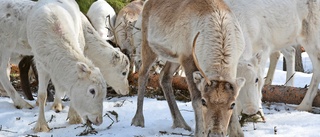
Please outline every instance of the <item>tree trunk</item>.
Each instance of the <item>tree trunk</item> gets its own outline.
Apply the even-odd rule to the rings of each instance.
[[[294,49],[296,49],[295,60],[295,70],[298,72],[304,72],[304,68],[303,67],[301,53],[303,52],[302,49],[301,45],[298,46]]]
[[[295,57],[295,71],[300,72],[304,72],[304,68],[303,67],[301,53],[305,51],[304,50],[301,46],[302,45],[299,45],[295,47],[296,52]],[[286,61],[284,57],[283,58],[283,71],[284,71],[288,70],[286,68]]]
[[[275,85],[268,85],[263,88],[262,92],[263,96],[262,101],[273,102],[285,103],[292,104],[300,104],[306,93],[307,89],[308,88],[301,88],[285,86]],[[174,76],[173,79],[173,89],[177,89],[186,91],[187,89],[188,91],[187,83],[184,77],[178,76]],[[156,74],[154,75],[150,75],[148,81],[148,87],[151,87],[156,88],[160,86],[159,83],[159,76],[160,75]],[[134,73],[134,74],[129,75],[129,81],[130,85],[135,86],[139,85],[138,84],[138,77],[139,77],[138,73]],[[317,94],[313,102],[313,106],[318,107],[320,107],[320,94]],[[319,93],[320,91],[319,89],[318,93]]]

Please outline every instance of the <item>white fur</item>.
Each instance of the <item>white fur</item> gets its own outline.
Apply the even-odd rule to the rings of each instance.
[[[81,48],[84,44],[82,25],[80,12],[78,6],[75,1],[65,0],[42,0],[37,3],[30,12],[27,22],[27,35],[36,62],[39,75],[39,100],[39,114],[37,123],[35,127],[34,132],[49,131],[44,115],[44,108],[46,97],[46,88],[50,78],[57,88],[59,93],[66,92],[71,99],[69,117],[76,116],[80,116],[80,119],[75,118],[70,119],[70,121],[81,120],[82,117],[86,122],[88,120],[97,125],[102,124],[102,103],[106,93],[106,84],[99,69],[93,65],[93,63],[83,55],[83,51]]]
[[[119,49],[115,48],[114,48],[108,43],[99,37],[98,33],[97,33],[87,19],[83,16],[82,15],[82,19],[84,34],[86,41],[86,45],[84,49],[85,55],[89,57],[94,63],[94,64],[100,68],[103,75],[106,80],[107,84],[109,85],[119,94],[125,95],[129,93],[129,84],[127,79],[129,74],[129,69],[130,63],[128,57],[125,56]]]
[[[5,0],[0,2],[1,4],[0,15],[4,17],[8,16],[8,18],[2,18],[0,21],[0,25],[5,26],[0,28],[0,46],[2,50],[0,50],[1,60],[1,67],[0,72],[1,84],[3,83],[3,91],[7,91],[8,95],[13,99],[14,105],[20,108],[32,108],[32,106],[23,100],[11,84],[8,78],[10,71],[10,66],[8,65],[8,61],[11,55],[10,63],[16,63],[21,59],[21,55],[33,55],[31,48],[28,44],[25,23],[26,25],[26,18],[32,7],[34,6],[35,2],[29,1]],[[118,94],[127,94],[129,90],[128,87],[129,87],[128,80],[126,79],[129,69],[124,65],[126,58],[122,56],[123,54],[119,51],[113,48],[106,48],[111,46],[105,42],[101,42],[102,40],[97,38],[96,32],[94,33],[89,33],[90,35],[94,34],[96,41],[84,41],[83,37],[79,37],[80,44],[81,49],[83,50],[85,42],[87,42],[87,47],[92,45],[98,49],[92,50],[88,50],[84,51],[88,56],[93,55],[94,64],[97,64],[101,69],[108,84],[114,88]],[[121,57],[120,63],[115,63],[112,65],[108,65],[112,62],[116,62],[115,61],[112,55],[118,53]],[[58,104],[59,106],[59,103],[55,103],[53,107]],[[83,33],[78,33],[79,35],[83,35]],[[9,6],[9,10],[5,9]],[[108,63],[104,63],[107,59]],[[126,72],[126,76],[122,75]],[[89,32],[84,31],[85,34]],[[106,59],[102,61],[101,58]],[[13,16],[15,12],[16,16]],[[63,94],[59,96],[63,96]],[[60,102],[61,107],[61,101]]]
[[[256,55],[248,59],[246,59],[242,58],[239,62],[237,70],[237,77],[243,77],[246,79],[245,83],[241,89],[238,96],[236,104],[237,106],[237,115],[239,116],[242,114],[253,115],[257,113],[261,107],[261,100],[262,94],[259,90],[258,83],[260,79],[259,78],[258,74],[258,70],[260,59],[260,54],[262,53],[257,53]],[[248,54],[245,51],[244,54]]]
[[[313,100],[317,92],[320,76],[320,71],[316,68],[320,68],[320,60],[318,59],[320,51],[319,43],[320,9],[320,0],[299,0],[295,1],[289,0],[284,0],[280,1],[276,0],[257,0],[253,1],[241,0],[229,0],[226,1],[238,18],[244,33],[247,46],[251,46],[254,52],[261,50],[263,50],[261,60],[261,64],[259,68],[259,80],[263,78],[264,67],[270,54],[295,44],[298,43],[304,46],[313,64],[314,72],[310,86],[305,97],[297,109],[302,110],[311,110]],[[263,80],[259,81],[259,89],[262,89],[264,82]]]
[[[0,3],[0,61],[0,82],[4,89],[13,101],[15,106],[19,108],[33,108],[30,104],[23,100],[11,84],[8,77],[10,71],[7,71],[8,66],[10,58],[12,55],[12,53],[16,53],[16,55],[22,54],[25,55],[32,55],[31,48],[28,43],[26,32],[26,26],[27,14],[30,10],[34,4],[34,2],[26,0],[25,1],[15,0],[2,0]]]
[[[91,5],[87,13],[87,16],[90,20],[93,26],[104,40],[108,40],[112,39],[114,34],[108,29],[113,29],[116,19],[116,14],[113,8],[104,0],[98,0]],[[110,22],[107,18],[107,16],[110,16]]]

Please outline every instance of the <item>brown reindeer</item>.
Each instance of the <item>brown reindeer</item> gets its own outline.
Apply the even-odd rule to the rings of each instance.
[[[142,0],[134,0],[120,10],[117,16],[114,29],[114,40],[116,44],[120,48],[123,53],[127,55],[130,60],[130,71],[132,71],[133,65],[133,59],[132,57],[135,53],[135,49],[133,43],[133,30],[135,23],[137,20],[142,10],[144,1]]]
[[[192,101],[196,121],[195,136],[198,137],[206,136],[210,137],[215,136],[226,136],[229,122],[235,105],[235,101],[239,91],[246,79],[242,78],[236,78],[237,65],[244,48],[244,42],[241,29],[237,21],[226,4],[221,0],[150,0],[145,3],[142,13],[142,48],[141,52],[142,60],[142,65],[139,71],[139,79],[137,111],[132,121],[132,125],[144,127],[143,104],[143,98],[150,68],[157,58],[160,57],[167,61],[160,74],[160,84],[163,90],[169,106],[173,120],[173,128],[179,127],[188,130],[192,130],[186,123],[181,114],[175,101],[174,95],[172,91],[172,79],[174,73],[181,64],[186,74],[186,78]],[[232,126],[230,136],[243,136],[243,134],[236,117],[232,117],[231,122],[232,125],[236,124],[238,126]]]

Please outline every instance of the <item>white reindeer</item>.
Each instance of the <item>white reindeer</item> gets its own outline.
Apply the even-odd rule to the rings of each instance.
[[[264,51],[261,56],[261,64],[259,67],[259,79],[263,79],[263,75],[264,67],[270,54],[278,51],[284,48],[287,48],[293,45],[299,44],[304,45],[306,51],[310,57],[313,64],[314,71],[310,86],[303,100],[297,108],[299,110],[311,110],[313,100],[317,92],[320,76],[320,72],[316,69],[320,67],[320,61],[318,58],[320,51],[319,39],[320,15],[320,0],[301,0],[297,1],[285,0],[280,1],[274,0],[257,0],[253,1],[239,0],[228,0],[227,2],[231,9],[237,16],[245,36],[246,45],[251,46],[254,52],[260,50]],[[261,90],[264,83],[264,80],[259,80],[259,89]]]
[[[83,32],[85,40],[85,44],[83,48],[85,56],[91,59],[94,64],[99,68],[103,68],[101,71],[108,85],[109,85],[114,89],[117,94],[126,95],[129,93],[129,81],[128,83],[129,67],[130,65],[128,57],[122,53],[119,49],[113,48],[110,44],[100,37],[97,31],[93,27],[86,17],[80,12],[82,22]],[[60,112],[63,108],[62,104],[61,99],[65,94],[55,94],[54,103],[52,107],[56,112]]]
[[[0,2],[1,4],[0,15],[4,17],[9,16],[6,18],[0,18],[0,25],[4,27],[0,27],[0,38],[1,44],[0,46],[2,50],[0,50],[1,60],[1,68],[5,68],[0,70],[1,85],[3,84],[4,91],[11,93],[11,97],[14,103],[17,108],[32,108],[32,106],[25,102],[15,90],[11,84],[8,78],[10,67],[8,67],[8,63],[11,53],[11,63],[13,58],[18,58],[22,55],[33,55],[33,54],[27,40],[26,29],[25,25],[26,23],[26,18],[30,12],[35,3],[36,2],[21,0],[23,1],[18,1],[4,0]],[[122,95],[128,94],[129,90],[129,84],[127,79],[129,71],[129,62],[128,58],[117,49],[113,48],[107,43],[103,41],[103,39],[99,38],[99,34],[94,30],[88,32],[84,30],[83,32],[89,40],[86,40],[86,49],[84,44],[82,44],[81,48],[88,57],[93,60],[93,63],[100,68],[107,83],[114,88],[117,93]],[[56,98],[61,101],[54,103],[53,108],[57,111],[62,111],[62,106],[58,104],[62,102],[58,97]],[[89,39],[88,35],[89,36],[94,37]],[[92,28],[91,23],[89,26]],[[88,25],[87,21],[85,25]],[[56,95],[59,96],[64,96],[62,95]],[[18,15],[12,16],[14,14]]]
[[[160,84],[164,92],[170,108],[173,120],[173,128],[180,127],[191,131],[191,129],[184,120],[176,104],[172,90],[172,78],[173,74],[180,65],[184,68],[188,85],[192,100],[192,104],[195,111],[196,119],[196,123],[195,136],[199,137],[204,136],[225,136],[227,133],[227,129],[237,95],[245,80],[244,78],[236,78],[237,65],[244,48],[244,41],[240,26],[228,7],[222,0],[148,0],[145,4],[142,13],[142,65],[139,72],[139,84],[137,110],[132,122],[133,125],[144,127],[143,106],[143,98],[147,81],[148,71],[158,56],[163,58],[167,61],[160,75]],[[242,131],[239,125],[237,129],[232,129],[230,135],[243,135]],[[231,124],[239,124],[238,120],[233,118]]]
[[[17,91],[14,88],[10,82],[8,76],[8,63],[10,62],[10,58],[12,53],[17,53],[16,55],[22,54],[23,55],[32,55],[31,48],[28,43],[26,32],[26,27],[27,13],[30,11],[34,4],[34,2],[27,0],[22,1],[18,0],[2,0],[0,3],[0,34],[1,32],[0,39],[0,82],[4,89],[13,101],[14,105],[18,108],[30,108],[34,107],[21,98]]]
[[[27,32],[28,40],[32,49],[37,66],[39,75],[39,89],[38,93],[39,111],[38,121],[34,129],[35,132],[45,132],[50,131],[44,115],[44,109],[46,98],[46,88],[50,79],[58,89],[56,92],[66,92],[71,99],[69,113],[69,119],[71,124],[74,121],[81,121],[81,118],[96,125],[100,125],[102,122],[103,99],[106,94],[106,84],[99,69],[93,65],[93,63],[83,55],[83,52],[80,47],[84,44],[82,27],[80,12],[79,8],[75,1],[61,0],[42,0],[35,5],[30,12],[27,22]]]
[[[97,30],[101,37],[105,40],[112,40],[114,34],[109,30],[112,28],[114,28],[114,26],[116,19],[116,14],[113,8],[104,0],[97,0],[91,5],[87,13],[87,16],[95,29]]]
[[[102,69],[102,68],[105,70],[101,70],[107,83],[115,90],[117,94],[125,95],[129,93],[129,84],[127,79],[129,74],[129,69],[130,63],[128,57],[124,54],[117,48],[113,48],[110,44],[99,37],[99,35],[84,15],[81,16],[83,28],[85,40],[84,54],[93,61],[95,65]]]

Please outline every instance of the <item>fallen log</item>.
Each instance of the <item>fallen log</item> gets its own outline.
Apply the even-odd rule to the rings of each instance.
[[[271,102],[275,102],[291,104],[300,104],[304,97],[308,88],[301,88],[285,86],[277,85],[269,85],[264,87],[262,91],[263,96],[262,101]],[[174,76],[173,79],[173,84],[172,82],[173,89],[184,90],[188,90],[187,83],[184,77],[178,76]],[[155,88],[160,87],[159,82],[159,75],[157,74],[150,74],[149,77],[147,86]],[[130,85],[137,86],[138,84],[138,77],[139,77],[138,73],[134,73],[134,74],[129,75],[129,81]],[[320,94],[316,94],[318,95],[314,98],[313,105],[313,106],[318,107],[320,107]],[[320,90],[318,90],[318,93],[320,93]]]
[[[186,90],[188,90],[188,86],[186,81],[184,77],[179,76],[175,76],[173,77],[173,81],[172,83],[173,89]],[[159,80],[159,74],[150,74],[149,77],[148,81],[148,85],[146,86],[151,87],[155,88],[160,87]],[[139,77],[138,73],[133,73],[130,75],[129,76],[128,80],[130,85],[137,86],[138,84],[138,77]]]
[[[285,86],[277,85],[271,85],[267,86],[264,86],[263,90],[262,91],[263,96],[262,101],[273,102],[285,103],[292,104],[300,104],[304,97],[308,89],[309,88],[302,88]],[[320,90],[318,90],[318,93],[314,99],[313,102],[312,106],[319,107],[320,107]]]

